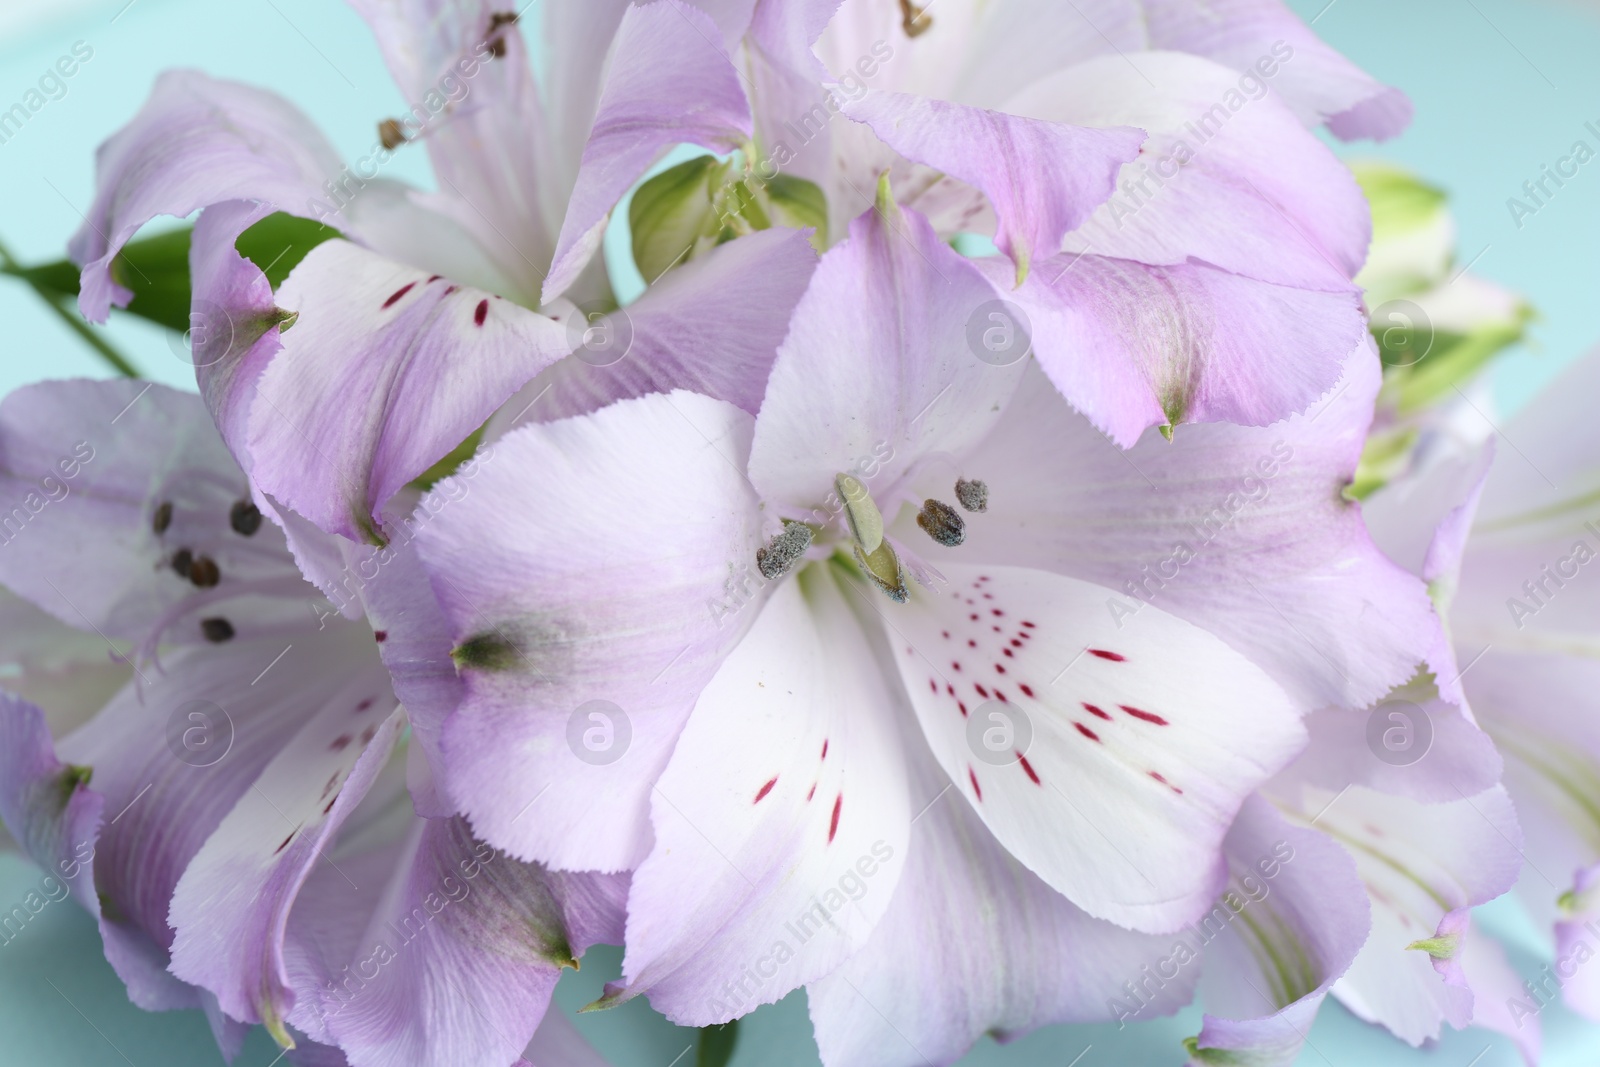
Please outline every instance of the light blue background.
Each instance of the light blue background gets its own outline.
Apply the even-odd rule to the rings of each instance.
[[[1402,161],[1450,190],[1460,226],[1461,256],[1476,272],[1527,294],[1542,312],[1530,344],[1503,362],[1496,383],[1504,407],[1519,404],[1600,336],[1595,286],[1600,276],[1600,162],[1590,164],[1519,230],[1505,202],[1582,136],[1585,120],[1600,121],[1600,17],[1581,4],[1500,0],[1294,0],[1293,6],[1329,40],[1372,73],[1411,92],[1419,113],[1414,128],[1392,144],[1339,150]],[[0,0],[0,110],[11,105],[78,39],[94,47],[94,58],[0,152],[0,236],[25,263],[57,258],[91,198],[93,147],[137,110],[158,70],[185,65],[274,88],[307,110],[349,159],[371,148],[376,120],[398,111],[401,103],[363,26],[343,4],[325,0]],[[0,1067],[207,1066],[222,1062],[198,1013],[145,1014],[132,1007],[103,958],[93,924],[70,903],[51,904],[12,943],[0,946]],[[1050,1028],[1003,1049],[986,1040],[964,1062],[999,1067],[1180,1063],[1179,1039],[1198,1030],[1200,1013],[1118,1030],[1114,1026]],[[1409,1051],[1330,1003],[1321,1013],[1302,1064],[1414,1064],[1496,1067],[1520,1062],[1508,1040],[1476,1031],[1450,1032],[1431,1050]],[[40,378],[106,374],[96,356],[18,284],[0,278],[0,391]],[[616,1011],[581,1017],[577,1025],[620,1067],[689,1067],[693,1032],[675,1029],[637,1000]],[[817,1062],[801,995],[746,1019],[737,1067],[809,1067]],[[166,334],[130,317],[114,317],[107,334],[150,378],[192,387],[192,371],[172,354]],[[1555,1006],[1544,1013],[1548,1063],[1588,1067],[1600,1062],[1600,1030]],[[568,1013],[594,997],[619,966],[616,951],[597,951],[557,989],[557,1005]],[[1513,905],[1487,908],[1492,925],[1513,939],[1513,961],[1529,976],[1539,968],[1540,939]],[[37,883],[38,871],[10,855],[0,857],[0,904],[8,908]],[[421,154],[401,152],[385,175],[427,184]],[[239,1062],[248,1067],[270,1065],[277,1049],[258,1030]]]

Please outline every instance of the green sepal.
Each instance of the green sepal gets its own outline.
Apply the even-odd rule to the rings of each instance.
[[[707,154],[691,159],[668,169],[648,180],[635,191],[629,207],[629,220],[635,264],[647,282],[652,282],[676,264],[693,256],[699,244],[717,238],[722,227],[715,201],[731,165]]]

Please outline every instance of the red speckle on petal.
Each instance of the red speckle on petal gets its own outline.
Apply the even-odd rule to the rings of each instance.
[[[374,698],[365,698],[357,704],[355,711],[358,713],[366,711],[374,704]]]
[[[1112,717],[1098,706],[1085,702],[1082,705],[1087,711],[1101,719],[1109,721]]]
[[[961,669],[960,663],[956,661],[952,661],[952,670],[959,672]]]
[[[975,683],[974,688],[978,693],[981,696],[987,699],[989,696],[989,692],[980,684]]]
[[[842,793],[836,797],[831,816],[828,837],[829,844],[834,840],[838,827],[840,819],[842,804]]]
[[[1008,648],[1004,648],[1002,651],[1003,655],[1009,658],[1014,658],[1014,654],[1012,650]]]
[[[753,803],[758,803],[768,795],[774,787],[778,779],[778,776],[774,776],[761,786],[754,799]]]
[[[274,855],[282,852],[287,847],[294,837],[293,831],[274,851]]]
[[[443,296],[447,297],[458,291],[460,287],[452,284],[445,289]]]
[[[330,813],[332,808],[337,801],[338,795],[336,794],[333,798],[329,800],[323,810],[323,814],[326,815]]]
[[[1013,638],[1010,642],[1011,647],[1016,648],[1021,648],[1022,644],[1021,640],[1017,638]]]
[[[1041,784],[1041,780],[1027,759],[1022,753],[1018,752],[1018,762],[1026,774],[1036,785]]]
[[[1085,737],[1093,741],[1099,742],[1100,738],[1095,732],[1088,727],[1078,722],[1073,722],[1076,729]]]
[[[1168,721],[1158,715],[1126,705],[1119,705],[1124,712],[1136,718],[1156,725],[1163,726],[1169,725]]]
[[[389,296],[382,306],[383,310],[389,308],[403,297],[413,288],[416,283],[414,281],[407,284]]]
[[[367,745],[372,741],[376,733],[376,726],[369,726],[362,731],[360,739],[362,745]]]
[[[979,618],[979,614],[974,613],[969,616],[969,621],[977,621]]]
[[[1184,790],[1171,784],[1160,772],[1150,770],[1149,774],[1153,779],[1165,785],[1175,793],[1181,795]]]
[[[1101,649],[1089,649],[1090,653],[1095,656],[1110,661],[1117,662],[1121,662],[1125,661],[1126,657],[1118,653]]]
[[[975,639],[969,639],[967,643],[970,648],[977,648],[977,643]]]
[[[482,299],[478,304],[474,313],[474,324],[481,328],[484,324],[487,316],[489,304],[487,299]]]
[[[1021,622],[1022,626],[1030,629],[1035,628],[1035,623],[1025,620]]]
[[[387,639],[387,632],[383,630],[374,631],[375,642],[382,643]]]
[[[825,739],[822,745],[820,758],[825,761],[829,748],[829,740]]]
[[[971,783],[977,800],[981,801],[982,797],[981,788],[976,777],[975,772],[969,765],[969,779]]]
[[[949,631],[942,631],[942,635],[945,639],[949,639],[951,635],[950,635]]]
[[[1002,675],[1006,673],[1005,667],[1001,664],[996,664],[994,665],[996,672]]]
[[[930,678],[929,681],[931,693],[937,694],[938,690],[938,686],[935,679]]]
[[[809,802],[813,798],[815,791],[816,787],[816,783],[814,783],[808,792],[806,797],[806,801]]]
[[[968,710],[964,702],[958,701],[958,708],[962,717],[968,717]]]
[[[1004,615],[1004,613],[1001,609],[995,608],[990,610],[993,616],[1000,617]]]
[[[997,689],[995,691],[996,698],[1003,702],[1008,702],[1008,699],[1002,690]]]
[[[331,751],[337,752],[341,751],[349,745],[353,739],[349,734],[341,734],[335,739],[328,746]]]

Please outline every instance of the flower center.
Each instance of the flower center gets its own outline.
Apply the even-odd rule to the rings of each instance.
[[[775,581],[794,567],[833,524],[833,516],[842,517],[843,531],[860,570],[890,599],[901,604],[909,598],[907,576],[930,588],[943,577],[886,535],[883,514],[864,483],[853,475],[841,473],[835,477],[835,496],[829,507],[814,509],[811,517],[822,520],[816,524],[784,519],[782,531],[756,552],[757,566],[765,580]],[[924,499],[916,518],[918,526],[936,542],[951,549],[965,542],[965,520],[956,508],[940,499]],[[983,481],[961,479],[956,480],[955,496],[962,509],[978,514],[987,510],[987,487]],[[891,492],[889,499],[899,502],[899,494]]]

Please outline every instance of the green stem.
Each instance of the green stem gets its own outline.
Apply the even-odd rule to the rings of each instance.
[[[67,327],[75,332],[113,368],[120,374],[129,378],[142,377],[136,367],[102,338],[96,334],[80,316],[64,306],[60,298],[36,282],[24,272],[4,244],[0,242],[0,273],[10,274],[27,284]]]

